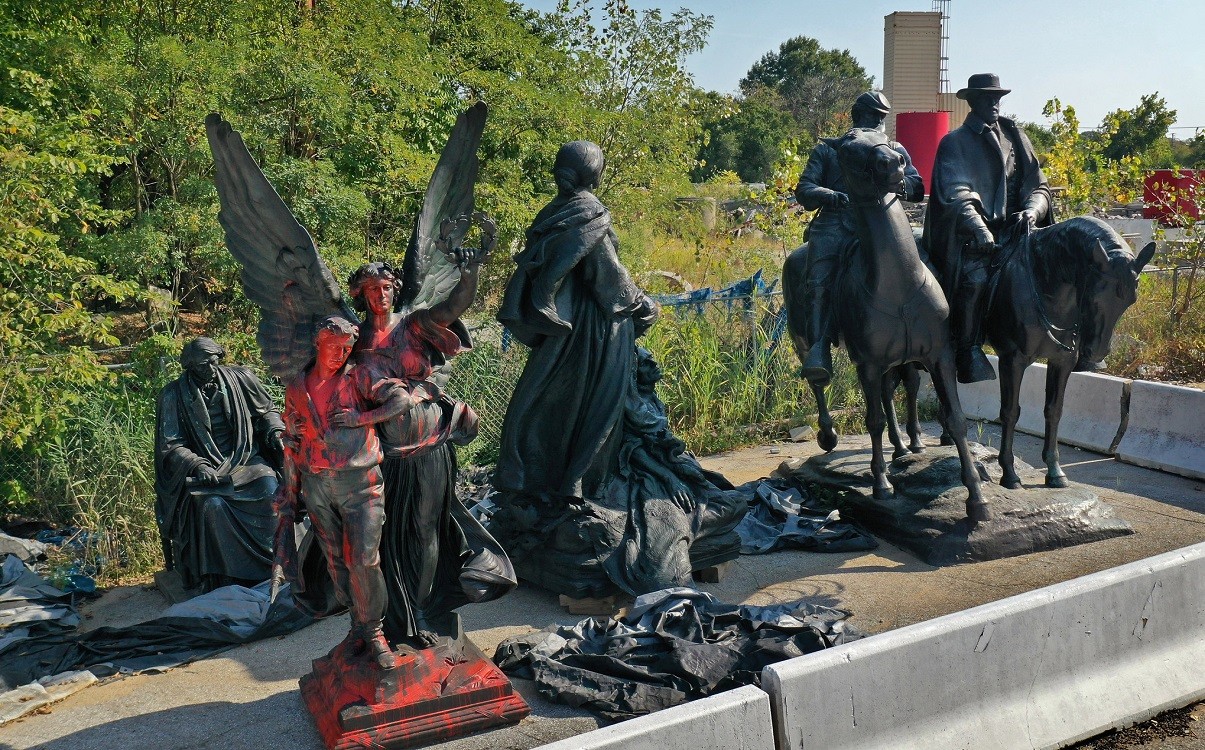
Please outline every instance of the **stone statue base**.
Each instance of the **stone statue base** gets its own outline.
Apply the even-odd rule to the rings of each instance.
[[[396,655],[398,664],[394,670],[382,671],[366,653],[354,653],[348,643],[341,643],[313,664],[313,671],[300,679],[302,697],[328,749],[347,750],[354,748],[411,748],[458,737],[498,726],[519,723],[531,710],[513,688],[506,676],[467,639],[454,641],[445,637],[437,646],[419,651],[403,647]]]
[[[873,499],[869,450],[841,450],[800,461],[787,462],[778,470],[814,493],[830,493],[846,518],[857,521],[878,536],[912,552],[933,566],[997,559],[1082,544],[1134,533],[1130,524],[1114,516],[1112,507],[1100,501],[1096,494],[1077,484],[1063,490],[1044,487],[1044,474],[1018,460],[1016,466],[1024,487],[1013,491],[998,485],[1001,474],[996,453],[977,443],[969,443],[981,475],[991,479],[981,489],[992,518],[972,528],[966,517],[967,489],[962,485],[959,459],[954,447],[928,447],[924,453],[907,455],[888,463],[888,477],[895,489],[895,498],[880,500]]]
[[[170,604],[176,604],[192,598],[202,593],[199,589],[185,589],[179,572],[175,570],[162,570],[155,573],[153,577],[157,588]]]

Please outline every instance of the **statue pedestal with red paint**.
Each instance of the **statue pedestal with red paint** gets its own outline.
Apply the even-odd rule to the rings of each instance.
[[[436,646],[418,651],[404,647],[396,653],[397,668],[383,671],[368,653],[345,640],[323,657],[314,661],[313,671],[300,679],[301,693],[327,747],[336,750],[367,747],[410,748],[447,740],[504,725],[516,724],[531,712],[504,674],[467,639],[452,640],[444,637]]]

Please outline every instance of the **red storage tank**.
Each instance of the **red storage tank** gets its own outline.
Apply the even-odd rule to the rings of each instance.
[[[1180,213],[1195,218],[1200,218],[1198,203],[1192,200],[1189,193],[1195,192],[1199,196],[1205,199],[1205,170],[1191,170],[1187,169],[1175,170],[1166,169],[1149,172],[1144,179],[1143,218],[1156,219],[1165,226],[1174,226],[1176,222],[1175,213]]]
[[[899,112],[896,117],[896,139],[905,147],[924,182],[926,195],[931,187],[932,170],[939,142],[949,131],[949,112]]]

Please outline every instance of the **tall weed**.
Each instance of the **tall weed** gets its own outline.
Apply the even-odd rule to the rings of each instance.
[[[1175,306],[1172,273],[1144,273],[1140,278],[1137,301],[1124,313],[1115,330],[1111,353],[1106,362],[1106,372],[1123,377],[1205,384],[1205,310],[1200,306],[1193,307],[1176,323],[1171,315]]]
[[[79,397],[74,417],[66,428],[41,440],[22,453],[6,457],[11,471],[19,471],[21,490],[39,501],[21,510],[61,526],[76,526],[89,532],[79,537],[79,561],[93,568],[103,582],[109,583],[146,573],[162,565],[158,533],[154,518],[154,396],[130,377],[122,377],[107,386],[93,388]]]

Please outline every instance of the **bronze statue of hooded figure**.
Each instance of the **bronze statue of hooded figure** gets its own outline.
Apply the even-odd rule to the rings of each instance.
[[[601,149],[590,141],[565,143],[556,157],[553,173],[560,194],[539,212],[527,232],[526,248],[515,257],[517,268],[507,285],[498,320],[532,350],[508,407],[503,428],[494,486],[505,495],[530,497],[549,504],[574,503],[596,496],[616,468],[625,398],[634,367],[635,339],[656,320],[656,306],[633,282],[619,260],[609,212],[592,191],[601,178],[605,162]]]

